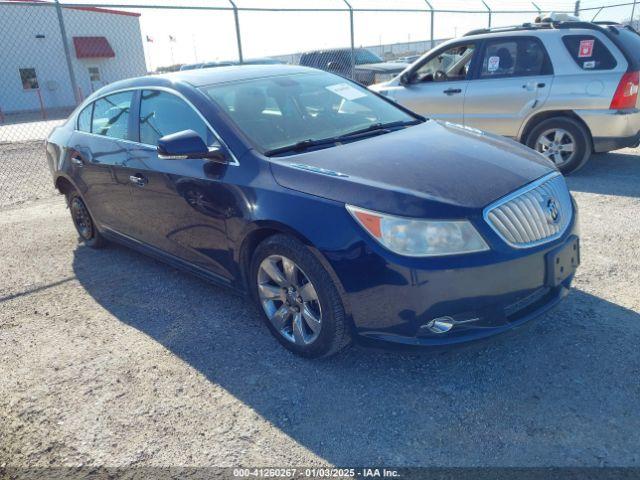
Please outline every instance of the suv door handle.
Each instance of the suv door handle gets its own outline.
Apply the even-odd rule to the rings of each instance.
[[[460,93],[463,91],[459,88],[450,88],[442,92],[448,95],[451,95]]]
[[[83,167],[84,165],[84,163],[82,159],[79,155],[73,155],[70,160],[73,164],[79,167]]]
[[[142,175],[140,174],[135,174],[137,175],[133,175],[129,176],[129,178],[130,182],[137,186],[142,187],[143,187],[148,183],[148,179]]]

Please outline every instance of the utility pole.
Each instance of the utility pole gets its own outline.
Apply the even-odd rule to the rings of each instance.
[[[71,58],[70,49],[68,44],[68,40],[62,12],[62,8],[58,0],[55,0],[55,5],[60,32],[62,39],[63,47],[65,55],[67,67],[70,79],[71,87],[73,91],[73,97],[77,105],[80,101],[80,96]]]

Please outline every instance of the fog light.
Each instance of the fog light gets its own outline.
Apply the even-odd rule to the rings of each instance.
[[[437,334],[441,334],[446,333],[452,329],[455,323],[454,318],[447,316],[436,318],[422,326],[430,330],[432,332]]]

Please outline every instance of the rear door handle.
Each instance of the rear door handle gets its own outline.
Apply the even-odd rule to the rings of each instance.
[[[451,89],[444,90],[443,93],[450,95],[457,94],[462,92],[462,90],[458,88],[449,88]]]
[[[73,155],[71,158],[71,162],[75,165],[80,167],[84,166],[84,162],[80,156],[78,155]]]
[[[137,175],[133,175],[129,176],[129,178],[130,182],[137,186],[142,187],[143,187],[148,183],[148,179],[142,175],[140,174],[135,174]]]

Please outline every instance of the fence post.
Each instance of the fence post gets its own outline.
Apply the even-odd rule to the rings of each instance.
[[[424,0],[428,7],[429,7],[430,13],[430,49],[434,48],[434,11],[433,7],[429,1],[428,0]]]
[[[63,45],[71,86],[76,104],[79,104],[78,93],[78,87],[72,63],[69,45],[68,44],[68,39],[64,22],[62,12],[62,8],[58,0],[55,0],[55,5],[59,27]]]
[[[487,10],[488,12],[488,29],[491,29],[492,23],[492,11],[488,4],[483,0],[482,1],[482,2]]]
[[[229,0],[230,4],[232,5],[234,16],[237,44],[239,63],[243,64],[243,56],[242,47],[241,34],[239,20],[239,14],[238,9],[234,1],[235,0]]]
[[[630,22],[631,27],[635,29],[634,22],[634,17],[636,4],[636,0],[634,0],[633,3],[631,15]]]
[[[351,69],[351,79],[355,79],[355,52],[354,29],[354,22],[353,9],[351,5],[348,0],[343,0],[349,10],[350,20],[350,41],[351,57],[350,61]]]
[[[576,0],[575,2],[574,15],[577,17],[579,17],[580,11],[580,0]]]

